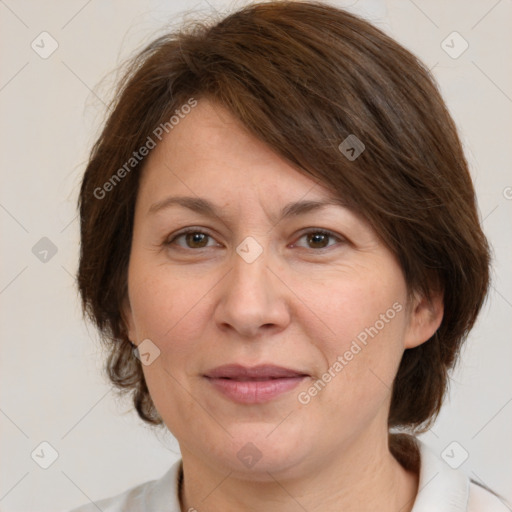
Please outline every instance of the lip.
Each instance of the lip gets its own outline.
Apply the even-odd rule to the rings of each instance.
[[[204,376],[214,388],[226,397],[237,403],[246,404],[255,404],[268,402],[282,394],[293,389],[309,375],[301,371],[268,364],[249,367],[235,364],[221,366],[208,371]]]

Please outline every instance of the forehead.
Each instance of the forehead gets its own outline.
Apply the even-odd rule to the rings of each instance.
[[[154,148],[148,158],[141,179],[139,193],[142,202],[161,200],[170,192],[188,195],[247,198],[254,195],[280,202],[304,198],[309,200],[336,199],[336,195],[316,178],[299,170],[253,135],[225,108],[206,99],[201,99],[194,108],[175,125]]]

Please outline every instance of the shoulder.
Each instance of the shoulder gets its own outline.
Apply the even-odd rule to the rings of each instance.
[[[422,441],[416,440],[420,455],[419,482],[418,492],[411,512],[430,512],[434,510],[438,512],[510,512],[511,509],[507,506],[505,501],[491,491],[471,480],[462,470],[453,468],[425,445]]]
[[[86,504],[69,512],[98,512],[99,509],[103,512],[138,512],[142,510],[163,510],[164,508],[169,512],[180,512],[178,492],[178,478],[181,467],[181,459],[174,463],[170,469],[159,479],[146,482],[131,488],[115,496]]]
[[[468,512],[509,512],[511,509],[506,504],[506,502],[492,491],[485,488],[475,482],[471,481],[469,487]]]
[[[150,481],[129,489],[120,494],[104,499],[86,504],[70,511],[71,512],[98,512],[99,509],[103,512],[130,512],[138,510],[142,510],[144,496],[153,483],[155,481]]]

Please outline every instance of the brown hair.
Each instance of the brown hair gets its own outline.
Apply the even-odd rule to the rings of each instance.
[[[276,1],[249,5],[213,24],[196,23],[154,41],[131,61],[130,68],[120,85],[105,127],[93,148],[80,191],[81,247],[78,281],[84,310],[98,327],[109,350],[107,373],[117,387],[131,392],[139,417],[152,424],[162,423],[149,394],[139,360],[133,356],[121,310],[127,291],[127,276],[136,196],[144,161],[138,162],[105,195],[97,193],[148,139],[155,129],[191,98],[207,97],[227,108],[253,134],[305,174],[312,176],[349,202],[349,206],[366,218],[400,262],[409,290],[429,294],[437,286],[444,292],[444,318],[438,330],[429,341],[404,353],[394,384],[388,426],[424,428],[438,415],[447,385],[447,374],[477,316],[487,292],[489,276],[489,249],[478,219],[472,182],[456,127],[428,70],[408,51],[365,20],[321,2]],[[350,135],[354,135],[366,145],[359,157],[350,161],[338,146]]]

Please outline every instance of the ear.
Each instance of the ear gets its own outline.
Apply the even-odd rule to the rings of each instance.
[[[131,307],[128,296],[126,295],[123,301],[121,312],[121,316],[126,328],[129,340],[135,345],[137,340],[136,336],[135,323],[134,325],[133,315]]]
[[[407,349],[417,347],[431,338],[440,326],[443,318],[444,308],[443,293],[440,291],[432,291],[430,300],[419,292],[414,294],[408,309],[409,319],[404,340],[404,348]]]

